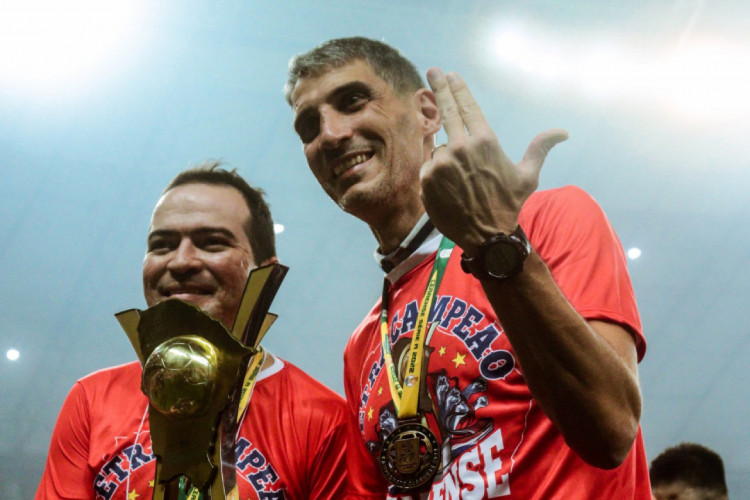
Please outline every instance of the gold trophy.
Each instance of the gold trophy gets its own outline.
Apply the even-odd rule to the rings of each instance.
[[[115,314],[126,333],[143,367],[141,389],[149,400],[148,410],[153,452],[158,457],[153,500],[169,500],[181,498],[192,500],[238,500],[234,449],[240,403],[247,370],[261,340],[277,316],[267,311],[288,269],[280,263],[253,269],[250,274],[231,331],[196,307],[179,300],[167,300],[145,310],[131,309]],[[257,364],[254,375],[261,369]]]

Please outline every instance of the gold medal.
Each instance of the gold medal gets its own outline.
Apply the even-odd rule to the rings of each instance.
[[[451,241],[443,237],[439,247],[418,313],[413,335],[406,350],[398,349],[404,357],[399,358],[400,371],[396,368],[389,339],[388,304],[389,282],[385,279],[381,304],[381,348],[388,376],[389,385],[398,420],[397,427],[384,439],[378,459],[382,474],[392,485],[405,490],[416,490],[431,481],[441,464],[441,450],[436,437],[424,423],[419,400],[429,398],[426,385],[427,345],[436,325],[428,327],[430,312],[434,305],[437,291],[454,245]]]
[[[405,489],[414,489],[422,486],[431,480],[439,468],[441,461],[440,449],[436,437],[427,427],[419,423],[413,422],[401,424],[387,436],[383,443],[378,460],[382,472],[388,481],[395,486]]]

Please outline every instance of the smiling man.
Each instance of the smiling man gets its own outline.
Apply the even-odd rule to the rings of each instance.
[[[518,164],[509,160],[461,76],[434,68],[428,71],[429,90],[411,62],[385,43],[358,37],[331,40],[290,61],[286,95],[309,168],[325,192],[344,210],[367,223],[377,242],[376,259],[386,274],[382,296],[351,337],[345,351],[345,387],[350,409],[358,418],[362,442],[372,456],[372,475],[382,472],[381,488],[394,498],[501,498],[529,500],[607,499],[650,500],[647,463],[639,425],[641,403],[637,367],[646,347],[622,248],[599,205],[575,186],[537,192],[541,167],[550,149],[568,136],[558,128],[537,135]],[[434,147],[434,135],[443,127],[448,143]]]
[[[148,246],[143,263],[143,290],[149,307],[169,299],[179,299],[194,305],[222,323],[228,330],[232,327],[249,272],[256,266],[276,262],[272,217],[261,191],[250,187],[240,176],[212,164],[183,172],[170,183],[154,208],[148,235]],[[356,460],[347,454],[347,445],[353,434],[353,424],[343,399],[294,366],[265,350],[255,356],[262,367],[235,439],[236,465],[240,499],[264,499],[361,498],[354,485],[358,469]],[[52,436],[47,463],[36,499],[127,499],[152,497],[156,461],[152,449],[146,398],[141,391],[141,363],[137,362],[103,370],[78,380],[65,401]]]
[[[259,215],[252,221],[249,209],[240,191],[224,185],[190,183],[178,185],[167,191],[157,204],[152,217],[148,239],[148,248],[143,264],[143,285],[146,302],[151,306],[169,298],[177,298],[195,305],[224,324],[227,329],[231,328],[235,313],[235,306],[239,304],[247,275],[259,258],[262,266],[278,260],[266,250],[255,258],[246,227],[259,222]]]

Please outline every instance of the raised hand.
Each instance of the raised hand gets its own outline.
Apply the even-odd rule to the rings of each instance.
[[[471,256],[482,242],[498,232],[511,233],[517,226],[518,215],[524,202],[538,186],[541,167],[550,149],[568,137],[567,132],[561,129],[553,129],[541,133],[532,140],[522,160],[517,165],[506,155],[464,81],[455,73],[444,74],[439,68],[431,68],[427,74],[428,81],[436,97],[448,143],[433,150],[432,158],[424,163],[421,170],[422,199],[427,212],[437,228]]]

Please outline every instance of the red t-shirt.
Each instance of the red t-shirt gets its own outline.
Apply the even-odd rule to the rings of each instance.
[[[369,498],[353,491],[350,479],[358,469],[352,457],[347,457],[347,447],[355,428],[343,399],[293,365],[276,357],[273,365],[260,373],[236,442],[237,476],[240,499],[316,499]],[[53,432],[47,464],[36,496],[37,500],[60,499],[115,499],[152,498],[156,459],[152,452],[146,398],[140,390],[141,367],[138,361],[128,364],[99,371],[78,381],[66,399]]]
[[[442,436],[443,469],[435,476],[428,497],[438,499],[506,498],[524,500],[640,499],[651,500],[648,467],[640,431],[626,461],[613,471],[591,467],[566,445],[560,433],[540,408],[527,387],[515,354],[478,281],[464,273],[460,267],[460,248],[451,254],[429,321],[439,323],[429,343],[427,377],[434,412],[427,419],[436,436]],[[576,187],[534,193],[526,202],[518,220],[536,251],[546,262],[556,282],[575,309],[587,320],[603,320],[619,323],[632,332],[640,361],[646,349],[623,249],[601,209],[591,197]],[[357,415],[363,440],[373,456],[378,456],[383,441],[397,421],[381,352],[379,326],[380,300],[350,338],[345,353],[345,388],[350,408]],[[391,347],[395,357],[412,335],[435,253],[406,273],[390,287],[388,315]]]

